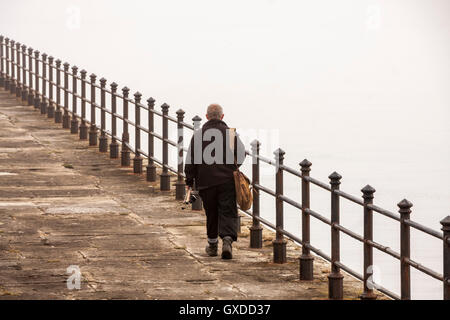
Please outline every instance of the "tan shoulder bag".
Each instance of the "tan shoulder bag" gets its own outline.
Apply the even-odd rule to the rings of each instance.
[[[233,173],[235,185],[236,193],[236,199],[237,203],[242,210],[247,210],[251,208],[253,199],[250,180],[245,174],[240,171],[237,165],[237,156],[238,155],[234,154],[234,162],[236,166],[236,170]],[[236,129],[234,128],[230,128],[230,145],[233,152],[235,151]]]

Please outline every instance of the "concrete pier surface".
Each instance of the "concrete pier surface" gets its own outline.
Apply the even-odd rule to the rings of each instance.
[[[144,175],[133,174],[132,167],[121,167],[119,159],[109,159],[109,153],[100,153],[97,147],[88,147],[88,141],[80,141],[79,137],[30,106],[26,106],[12,95],[0,88],[0,299],[327,299],[329,263],[317,257],[314,261],[315,281],[298,281],[298,259],[302,248],[288,240],[288,263],[275,265],[272,261],[272,248],[273,232],[264,229],[264,247],[260,249],[249,249],[249,218],[242,219],[241,233],[238,242],[234,244],[234,259],[229,261],[207,256],[204,251],[206,240],[204,211],[193,211],[174,199],[174,191],[160,192],[157,183],[146,182]],[[346,299],[357,299],[362,291],[362,283],[345,273],[344,294]],[[71,275],[66,269],[71,266],[81,271],[80,289],[68,289],[67,280]]]

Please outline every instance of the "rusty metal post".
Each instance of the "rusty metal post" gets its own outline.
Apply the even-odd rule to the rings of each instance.
[[[101,127],[99,141],[99,152],[108,152],[108,142],[106,134],[106,99],[105,94],[106,84],[107,80],[105,78],[101,78],[100,80],[101,88],[101,92],[100,96],[101,102],[100,106],[101,110]]]
[[[249,228],[250,232],[250,248],[262,248],[262,227],[259,220],[256,218],[260,216],[260,199],[259,190],[256,189],[255,185],[259,184],[260,172],[260,161],[258,157],[260,149],[260,142],[256,139],[251,142],[252,158],[252,182],[253,186],[252,191],[253,195],[252,212],[252,226]]]
[[[10,86],[9,90],[11,94],[15,93],[16,87],[15,68],[15,56],[14,52],[15,42],[14,40],[10,40],[10,45],[11,63],[11,69]]]
[[[112,136],[110,146],[110,158],[114,159],[118,158],[119,154],[119,145],[116,138],[117,134],[117,121],[116,112],[117,114],[116,94],[118,85],[114,82],[110,84],[111,90],[111,105],[112,111],[111,120]]]
[[[55,118],[55,123],[61,123],[62,121],[61,99],[60,95],[61,91],[61,69],[60,71],[61,64],[61,60],[58,59],[55,61],[56,65],[56,93],[56,103]]]
[[[183,124],[185,112],[181,109],[176,111],[177,117],[177,137],[178,135],[177,144],[177,182],[175,183],[176,189],[176,200],[183,200],[185,196],[186,187],[185,182],[183,177],[184,163],[184,158],[183,160],[184,153],[183,148],[184,132],[184,128]]]
[[[82,140],[87,140],[88,136],[88,128],[86,124],[86,79],[87,71],[83,69],[83,70],[80,71],[81,77],[81,123],[79,127],[79,139]]]
[[[9,38],[5,38],[5,58],[6,56],[5,64],[6,70],[5,74],[4,87],[5,90],[9,90],[10,88],[10,81],[9,68],[10,64],[9,59],[9,44],[10,40]]]
[[[63,64],[64,70],[63,69],[64,77],[64,105],[63,124],[63,128],[68,129],[70,128],[70,123],[69,104],[69,100],[68,96],[69,92],[68,93],[69,87],[69,81],[68,77],[69,67],[69,62],[68,64],[67,62]]]
[[[363,272],[364,290],[360,298],[364,300],[372,300],[377,298],[373,291],[373,284],[368,283],[369,279],[373,276],[373,247],[367,243],[364,243],[363,247],[364,253],[364,270]],[[366,206],[373,204],[374,194],[376,190],[372,187],[370,185],[366,185],[362,190],[364,202],[364,239],[367,241],[373,241],[373,211]]]
[[[141,141],[140,137],[141,133],[140,128],[140,109],[141,93],[137,92],[134,94],[135,100],[134,102],[135,106],[135,155],[133,161],[133,172],[137,174],[141,174],[142,172],[142,164],[143,158],[142,158],[140,153],[141,145]]]
[[[400,254],[401,258],[400,262],[401,268],[401,300],[411,300],[411,287],[410,266],[408,263],[410,256],[410,227],[404,222],[410,219],[410,215],[411,211],[412,203],[405,199],[398,203],[398,204],[401,221],[400,228],[400,235],[401,239]]]
[[[21,95],[22,101],[27,101],[28,96],[28,92],[26,82],[27,76],[26,78],[27,73],[26,66],[27,66],[26,59],[27,53],[26,55],[27,47],[26,45],[22,45],[21,47],[22,59],[22,90]]]
[[[29,84],[28,100],[28,104],[29,106],[33,106],[34,104],[34,99],[33,80],[33,48],[28,48],[28,72],[29,76],[28,77]]]
[[[148,128],[150,133],[148,135],[148,164],[146,168],[146,180],[150,182],[156,181],[156,167],[153,160],[154,154],[154,135],[153,137],[154,129],[154,114],[153,112],[155,103],[155,99],[151,97],[147,100],[148,106]]]
[[[283,234],[281,231],[284,226],[284,201],[279,197],[283,195],[283,171],[281,167],[283,164],[285,152],[279,148],[274,152],[276,163],[276,178],[275,176],[276,184],[275,188],[276,198],[276,237],[273,243],[273,263],[286,263],[286,241]]]
[[[47,101],[48,100],[43,97],[40,104],[41,106],[40,105],[41,114],[46,114],[47,112],[48,105]]]
[[[310,183],[308,179],[310,174],[311,168],[312,163],[305,158],[300,164],[303,178],[301,182],[302,186],[302,239],[304,243],[302,247],[302,253],[299,259],[300,271],[300,280],[313,280],[313,263],[314,259],[310,252],[310,249],[306,246],[310,244],[310,216],[307,211],[310,207]]]
[[[54,59],[51,55],[48,59],[49,75],[49,104],[47,110],[47,117],[50,118],[54,118],[54,114],[55,110],[53,98],[53,63]]]
[[[125,87],[123,89],[122,87],[123,99],[123,127],[122,140],[121,161],[121,165],[124,166],[130,166],[130,151],[127,145],[129,141],[128,122],[128,102],[129,88]]]
[[[46,67],[47,59],[47,55],[48,54],[44,53],[42,55],[42,80],[41,78],[42,84],[42,99],[40,108],[41,114],[46,114],[47,110],[47,105],[46,100],[47,96],[46,89],[46,84],[47,78],[46,80],[47,75],[46,72],[47,68]]]
[[[340,180],[343,177],[336,172],[334,172],[329,176],[331,187],[331,256],[331,272],[328,276],[329,284],[329,299],[343,299],[343,276],[340,271],[340,268],[336,264],[340,259],[340,231],[334,225],[339,224],[340,220],[340,200],[339,195],[334,192],[335,190],[339,190]]]
[[[2,35],[0,35],[0,87],[4,87],[5,82],[4,84],[5,79],[4,70],[3,50],[4,46],[4,36]]]
[[[196,186],[196,183],[194,179],[194,183],[192,189],[191,194],[195,196],[197,200],[192,203],[192,210],[198,210],[198,211],[203,209],[202,201]],[[201,121],[202,119],[197,115],[192,119],[194,128],[194,134],[200,130],[201,130]],[[192,162],[195,159],[191,159]]]
[[[96,146],[97,144],[97,136],[98,134],[96,124],[96,92],[95,87],[96,75],[91,73],[90,78],[90,82],[91,92],[90,96],[91,112],[90,111],[91,120],[89,134],[89,146]]]
[[[447,217],[440,221],[444,237],[443,238],[443,300],[450,300],[450,216]]]
[[[162,172],[160,176],[160,191],[170,191],[170,175],[167,168],[168,162],[168,120],[167,116],[168,116],[169,105],[165,103],[161,106],[162,112],[162,132],[163,130],[162,153],[163,159]]]
[[[34,105],[35,109],[40,109],[40,96],[41,96],[39,88],[39,56],[40,52],[37,50],[34,51],[35,59],[35,88],[34,101]]]
[[[71,134],[78,134],[78,130],[79,124],[77,114],[77,77],[78,67],[74,66],[72,68],[72,117],[70,129]]]
[[[23,85],[21,79],[21,55],[20,53],[21,45],[18,41],[16,44],[16,67],[17,77],[16,92],[15,90],[16,97],[20,98],[21,97],[22,87]]]

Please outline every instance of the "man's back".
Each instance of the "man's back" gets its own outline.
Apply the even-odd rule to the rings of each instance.
[[[191,140],[186,160],[185,171],[187,184],[191,186],[194,179],[198,190],[232,181],[233,177],[233,171],[242,164],[245,158],[245,148],[238,135],[233,143],[229,143],[232,139],[231,131],[224,121],[217,119],[211,119],[204,124],[201,130],[197,130]],[[232,144],[235,150],[230,149]],[[236,154],[236,165],[234,156]]]

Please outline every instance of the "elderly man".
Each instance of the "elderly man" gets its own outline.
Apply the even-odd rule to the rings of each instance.
[[[222,259],[232,259],[232,242],[237,241],[238,215],[236,201],[236,194],[233,173],[243,162],[245,158],[245,148],[242,142],[232,129],[222,120],[224,116],[222,107],[217,104],[211,104],[207,109],[206,117],[208,121],[198,130],[193,134],[187,155],[185,168],[186,182],[187,188],[191,188],[195,185],[203,202],[206,214],[206,222],[208,242],[206,253],[210,256],[218,256],[218,237],[222,238]]]

